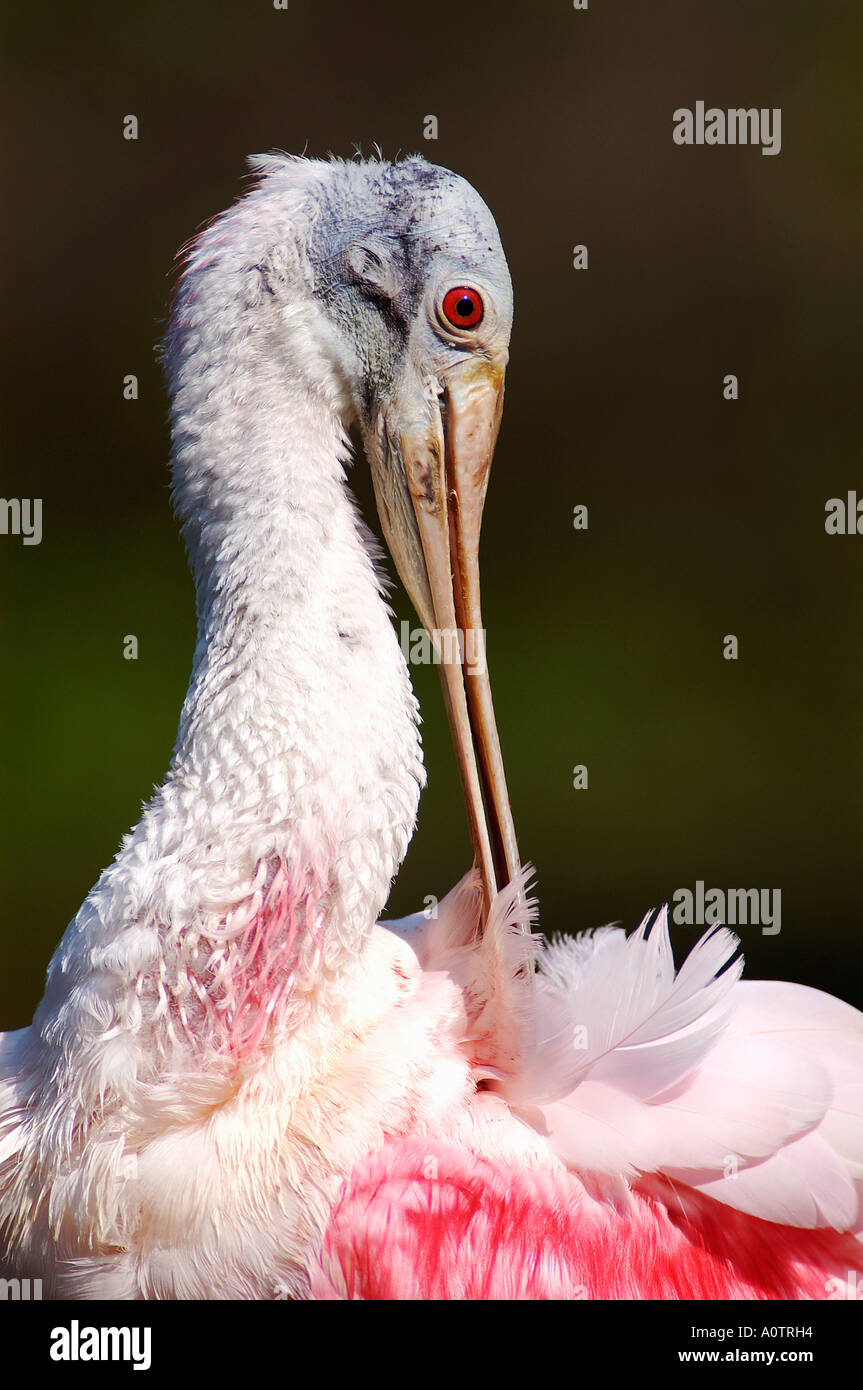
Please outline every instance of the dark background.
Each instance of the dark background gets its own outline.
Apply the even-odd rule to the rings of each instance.
[[[280,13],[267,0],[118,6],[20,6],[6,20],[2,495],[44,498],[44,542],[37,548],[3,536],[1,1026],[29,1021],[50,951],[168,764],[194,643],[193,592],[168,502],[166,404],[155,348],[163,329],[177,247],[240,192],[245,155],[277,147],[313,155],[418,151],[472,180],[496,215],[514,278],[516,315],[504,421],[484,523],[483,574],[491,669],[522,854],[536,863],[545,930],[574,930],[616,919],[629,926],[683,886],[782,888],[782,934],[742,928],[750,974],[803,980],[862,1002],[859,871],[862,766],[860,625],[863,538],[825,535],[824,501],[863,486],[857,414],[861,293],[860,65],[863,13],[858,5],[727,0],[723,4],[570,2],[403,5],[294,0]],[[435,670],[417,670],[430,778],[415,840],[390,902],[397,914],[447,890],[468,864],[469,846]],[[709,105],[782,107],[782,154],[771,159],[755,148],[679,148],[672,142],[672,111],[703,98]],[[372,520],[370,480],[360,459],[353,481]],[[722,401],[722,377],[739,375],[741,400]],[[574,504],[589,505],[590,531],[572,531]],[[571,269],[573,244],[588,244],[590,270]],[[122,376],[139,375],[141,399],[123,401]],[[588,764],[589,791],[572,790],[573,764]],[[739,636],[740,660],[722,660],[724,634]],[[122,659],[124,634],[138,634],[140,660]],[[121,138],[125,113],[140,119],[137,143]],[[438,115],[439,140],[423,140],[423,116]],[[698,929],[677,929],[675,947],[685,950]]]

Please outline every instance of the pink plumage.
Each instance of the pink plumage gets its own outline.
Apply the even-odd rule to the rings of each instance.
[[[488,1163],[430,1141],[406,1140],[391,1143],[353,1173],[328,1226],[321,1265],[312,1285],[317,1297],[401,1299],[824,1299],[862,1265],[859,1243],[845,1234],[777,1225],[722,1208],[717,1203],[661,1179],[635,1187],[616,1199],[577,1175]]]
[[[266,868],[262,887],[252,905],[252,915],[248,925],[233,941],[229,975],[231,987],[224,1000],[224,1012],[230,1052],[237,1062],[254,1054],[266,1034],[269,1017],[280,1007],[283,996],[291,989],[298,933],[302,930],[306,939],[315,932],[317,897],[322,890],[311,882],[296,883],[282,862],[277,861]]]
[[[860,1082],[863,1071],[863,1015],[824,994],[792,985],[741,982],[734,937],[724,930],[707,932],[678,973],[672,968],[665,913],[630,937],[612,928],[543,948],[534,940],[539,974],[528,979],[520,967],[526,940],[514,929],[515,894],[500,895],[481,943],[476,933],[478,893],[467,879],[441,907],[437,921],[417,926],[410,936],[426,972],[443,972],[457,984],[465,1007],[462,1045],[481,1088],[472,1101],[477,1121],[505,1132],[522,1123],[545,1137],[547,1147],[525,1164],[489,1159],[440,1141],[433,1133],[394,1138],[352,1172],[331,1215],[314,1288],[318,1296],[355,1298],[826,1299],[863,1265],[858,1237],[863,1147]],[[587,1035],[573,1032],[577,1018],[590,1019]],[[600,1035],[591,1048],[589,1031],[595,1023]]]

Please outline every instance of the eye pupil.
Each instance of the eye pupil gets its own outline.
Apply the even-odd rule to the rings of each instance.
[[[444,296],[441,306],[443,317],[450,325],[458,328],[473,327],[480,323],[484,314],[484,306],[482,297],[474,288],[459,286],[448,291]]]

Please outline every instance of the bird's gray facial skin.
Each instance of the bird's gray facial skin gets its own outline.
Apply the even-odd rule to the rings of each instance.
[[[382,528],[401,579],[428,633],[458,631],[482,643],[478,552],[482,512],[501,415],[512,309],[509,273],[492,216],[470,185],[448,171],[413,160],[372,170],[365,185],[353,174],[339,191],[339,219],[319,218],[323,234],[316,269],[316,292],[327,315],[338,330],[371,470]],[[439,654],[443,688],[487,910],[496,892],[518,875],[519,861],[485,660],[466,669],[451,642]],[[326,227],[348,223],[347,238],[337,247],[326,242]],[[345,201],[352,202],[353,217],[345,218]]]

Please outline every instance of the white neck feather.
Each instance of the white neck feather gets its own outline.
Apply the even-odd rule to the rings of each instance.
[[[347,393],[316,306],[305,288],[301,239],[283,224],[303,207],[297,187],[280,196],[269,179],[268,196],[246,198],[199,240],[179,293],[167,355],[173,402],[175,496],[197,585],[199,632],[192,675],[169,775],[72,924],[52,963],[41,1016],[69,1046],[88,1008],[103,1028],[110,1015],[121,1039],[145,1027],[160,1034],[150,1053],[205,1048],[212,1054],[244,1052],[243,1038],[262,1036],[253,1015],[288,1026],[335,981],[360,968],[363,949],[412,834],[423,775],[415,699],[345,475]],[[297,247],[294,264],[272,264],[275,245]],[[103,1042],[99,1067],[109,1065]]]

